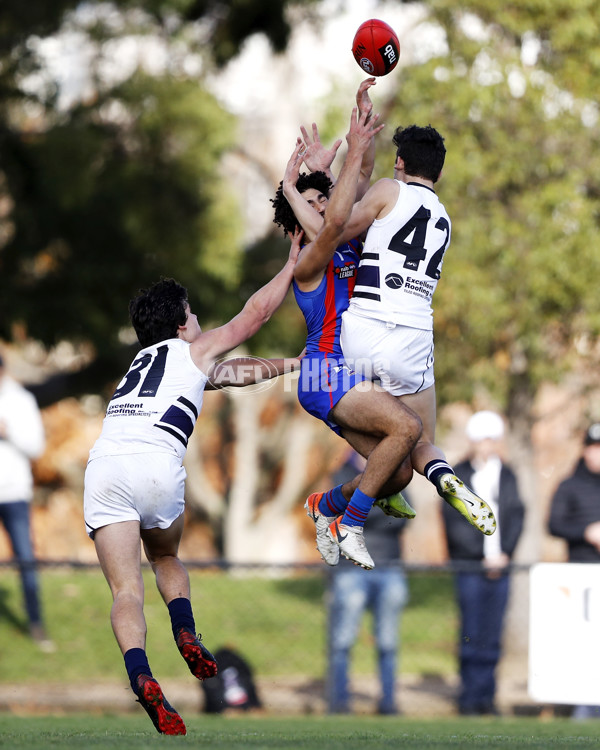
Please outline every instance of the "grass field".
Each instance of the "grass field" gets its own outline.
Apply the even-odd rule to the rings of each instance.
[[[381,748],[400,748],[404,750],[442,750],[453,748],[551,750],[555,748],[597,748],[600,743],[600,722],[575,723],[567,720],[542,721],[530,719],[475,719],[416,720],[399,718],[353,717],[308,717],[289,719],[277,719],[257,717],[200,717],[186,718],[188,733],[186,737],[163,737],[155,732],[148,719],[141,711],[139,716],[115,717],[81,716],[56,718],[0,716],[0,746],[16,750],[65,750],[70,749],[93,750],[145,750],[156,747],[200,747],[212,750],[375,750]]]
[[[379,717],[368,715],[329,718],[318,713],[286,718],[267,716],[213,717],[182,709],[188,729],[187,737],[164,737],[157,734],[142,709],[132,704],[133,712],[125,714],[77,713],[45,716],[13,707],[20,716],[0,713],[0,747],[9,750],[83,749],[106,750],[137,750],[175,745],[213,750],[263,749],[300,750],[370,750],[384,748],[427,750],[450,748],[525,748],[538,750],[600,747],[600,722],[575,723],[564,719],[501,718],[495,719]],[[258,676],[296,674],[316,678],[324,676],[326,647],[325,576],[319,571],[275,577],[193,570],[191,576],[197,622],[211,648],[232,643],[248,656]],[[0,643],[11,645],[0,649],[0,683],[69,682],[84,688],[90,680],[119,685],[126,696],[124,668],[109,625],[110,594],[99,569],[49,568],[41,571],[43,600],[49,632],[57,645],[56,653],[41,656],[25,635],[18,577],[12,569],[3,569],[0,581]],[[402,673],[450,675],[455,673],[456,613],[451,577],[418,573],[410,578],[411,599],[403,617],[401,654]],[[160,678],[182,677],[182,661],[175,657],[166,610],[155,589],[151,574],[147,574],[148,651],[153,668]],[[355,649],[354,672],[361,674],[374,674],[372,642],[366,626]]]
[[[326,637],[326,618],[324,600],[326,580],[322,570],[278,577],[193,570],[190,575],[197,626],[209,648],[216,649],[224,644],[233,645],[248,657],[257,674],[262,676],[303,675],[313,678],[322,677],[325,669]],[[13,568],[3,568],[0,579],[0,642],[12,644],[10,649],[0,649],[0,683],[31,682],[39,679],[77,681],[97,676],[105,680],[124,679],[123,665],[109,624],[110,592],[99,569],[43,568],[40,573],[44,609],[48,629],[57,646],[57,651],[41,659],[26,635],[19,579]],[[402,620],[402,671],[408,674],[455,674],[456,610],[451,580],[448,575],[419,574],[410,582],[411,598]],[[181,666],[174,656],[167,611],[157,592],[151,572],[145,573],[149,657],[154,670],[164,679],[181,675]],[[377,669],[367,620],[354,650],[354,668],[358,674],[374,674]]]

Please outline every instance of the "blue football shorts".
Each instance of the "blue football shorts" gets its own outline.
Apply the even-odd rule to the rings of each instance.
[[[309,413],[324,422],[331,430],[340,435],[340,428],[330,417],[331,411],[343,396],[354,387],[368,378],[353,371],[346,363],[343,357],[329,355],[320,352],[306,355],[301,361],[301,367],[298,385],[298,396],[300,404]]]

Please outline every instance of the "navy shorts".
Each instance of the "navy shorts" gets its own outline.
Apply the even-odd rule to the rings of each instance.
[[[344,395],[355,386],[369,378],[357,373],[348,366],[343,357],[328,355],[324,353],[307,354],[302,360],[298,389],[299,402],[306,411],[324,422],[331,430],[340,436],[340,427],[330,419],[330,412]]]

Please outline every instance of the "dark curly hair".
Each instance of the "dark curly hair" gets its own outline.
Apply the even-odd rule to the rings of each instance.
[[[393,141],[397,149],[396,154],[404,160],[406,174],[430,180],[436,183],[444,165],[446,150],[443,137],[430,125],[423,127],[412,125],[406,128],[398,127],[393,135]]]
[[[163,278],[147,289],[141,290],[135,298],[129,302],[129,314],[140,344],[144,348],[165,340],[177,337],[178,326],[185,324],[187,316],[185,307],[188,301],[186,288],[171,278]]]
[[[299,223],[291,207],[283,193],[283,182],[280,182],[279,186],[276,192],[275,198],[270,200],[274,207],[274,223],[282,227],[286,236],[294,232]],[[331,181],[323,171],[317,171],[309,174],[304,173],[300,174],[296,183],[297,190],[302,193],[311,188],[318,190],[328,198],[333,185]]]

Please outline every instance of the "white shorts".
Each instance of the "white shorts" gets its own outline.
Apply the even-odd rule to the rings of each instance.
[[[184,488],[186,472],[177,456],[166,453],[138,453],[118,456],[103,456],[90,460],[85,471],[84,494],[84,518],[88,535],[93,539],[96,529],[111,524],[131,520],[138,520],[142,529],[167,528],[180,516],[184,509]]]
[[[433,331],[398,325],[358,315],[347,310],[342,314],[341,345],[345,360],[357,372],[374,380],[379,379],[383,388],[396,396],[418,393],[434,385],[434,352]]]

